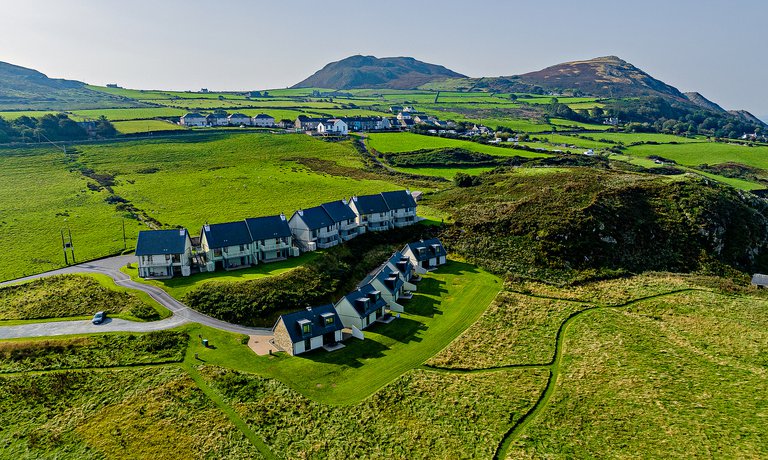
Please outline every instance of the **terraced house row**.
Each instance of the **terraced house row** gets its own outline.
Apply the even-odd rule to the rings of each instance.
[[[332,351],[342,347],[339,342],[348,337],[364,338],[363,330],[376,323],[386,323],[395,319],[392,313],[400,313],[406,311],[401,301],[410,299],[417,288],[414,283],[420,279],[420,275],[446,263],[446,252],[441,242],[435,239],[407,244],[401,251],[397,251],[387,260],[358,284],[357,289],[347,294],[335,303],[305,309],[280,316],[273,328],[274,345],[292,356],[320,348]]]
[[[417,221],[415,199],[409,190],[399,190],[329,202],[311,208],[297,210],[289,220],[284,214],[252,218],[240,221],[203,225],[199,237],[192,237],[187,229],[140,231],[136,251],[139,262],[139,276],[145,278],[168,278],[179,275],[188,276],[194,272],[209,272],[221,269],[230,270],[297,256],[301,253],[332,247],[368,231],[382,231],[411,225]]]

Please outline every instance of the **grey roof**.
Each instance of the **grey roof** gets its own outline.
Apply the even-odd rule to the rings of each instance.
[[[343,326],[333,305],[328,303],[327,305],[312,307],[311,310],[307,309],[281,315],[278,323],[282,320],[286,328],[293,343],[297,343],[309,338],[314,337],[321,336],[327,333],[343,329]],[[303,335],[300,321],[309,321],[311,324],[311,332]],[[326,326],[323,315],[332,315],[334,319],[333,323]]]
[[[404,256],[401,252],[397,251],[389,258],[388,263],[389,263],[397,268],[399,272],[405,275],[410,272],[413,268],[412,264],[409,257]]]
[[[137,256],[167,254],[183,254],[185,251],[186,241],[188,237],[188,233],[186,229],[175,229],[171,230],[158,230],[140,231],[138,237],[137,245],[135,253]]]
[[[186,114],[181,117],[183,118],[205,118],[204,116],[199,113],[193,112],[189,112],[191,113],[186,113]]]
[[[447,252],[439,239],[435,238],[432,239],[424,240],[407,244],[403,251],[404,252],[406,248],[409,248],[419,262],[420,261],[427,260],[434,257],[446,256]],[[427,249],[420,256],[418,248],[422,248]],[[432,251],[433,245],[437,245],[436,251]]]
[[[353,200],[357,209],[360,214],[366,214],[388,212],[389,208],[381,194],[375,195],[366,195],[353,197]]]
[[[265,114],[262,113],[255,116],[254,118],[262,118],[260,119],[270,118],[275,119],[272,116]]]
[[[399,191],[382,192],[381,194],[385,201],[390,210],[406,208],[416,208],[416,203],[409,191],[405,190],[397,190]]]
[[[302,219],[310,230],[313,230],[334,225],[335,223],[332,217],[320,206],[316,206],[311,208],[306,209],[296,212],[293,217],[297,217]]]
[[[267,239],[287,237],[291,237],[291,231],[287,222],[283,216],[277,215],[275,216],[269,216],[254,218],[249,218],[245,220],[252,239],[255,241]]]
[[[250,117],[244,114],[240,113],[236,113],[229,115],[228,118],[246,118],[250,119]]]
[[[206,116],[207,119],[220,119],[227,118],[227,116],[228,115],[219,113],[220,114],[212,113]]]
[[[768,275],[762,274],[754,274],[752,278],[752,284],[757,285],[764,286],[768,286]]]
[[[321,206],[332,219],[337,223],[342,222],[348,220],[352,220],[356,219],[356,215],[352,209],[346,204],[341,200],[336,201],[322,204]]]
[[[358,287],[359,288],[372,282],[377,279],[387,288],[390,293],[393,293],[402,287],[404,283],[396,271],[387,266],[387,262],[385,262],[362,280]],[[388,279],[395,278],[392,285],[388,284]]]
[[[381,293],[370,284],[365,284],[360,286],[357,290],[353,291],[345,296],[344,297],[354,308],[361,319],[367,316],[381,308],[386,306],[386,301],[379,295],[379,299],[375,302],[370,300],[364,304],[365,308],[360,302],[357,302],[358,299],[370,299],[369,294]]]
[[[209,248],[221,248],[229,246],[235,246],[243,244],[249,244],[253,241],[247,225],[245,221],[234,222],[205,225],[200,233],[205,235]]]

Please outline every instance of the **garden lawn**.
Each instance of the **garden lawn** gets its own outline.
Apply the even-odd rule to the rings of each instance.
[[[313,260],[323,251],[306,253],[298,257],[293,257],[283,261],[264,263],[248,268],[231,271],[221,271],[196,273],[187,277],[175,277],[170,279],[156,280],[148,280],[138,277],[138,267],[124,267],[120,270],[131,276],[132,280],[138,282],[159,287],[178,300],[182,299],[185,294],[209,282],[239,282],[273,276],[292,270]]]
[[[426,276],[418,285],[418,291],[411,300],[403,303],[407,312],[390,324],[376,324],[365,331],[365,340],[349,339],[344,349],[330,353],[319,350],[293,357],[280,353],[270,356],[255,356],[249,348],[241,343],[241,336],[192,325],[187,330],[192,338],[200,334],[217,348],[203,348],[199,341],[193,340],[188,349],[187,362],[200,363],[193,358],[195,352],[204,363],[258,374],[279,380],[310,399],[327,404],[351,404],[361,401],[409,370],[421,365],[446,346],[481,315],[499,291],[502,285],[498,278],[471,265],[453,261]]]

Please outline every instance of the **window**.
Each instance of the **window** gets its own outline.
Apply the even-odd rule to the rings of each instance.
[[[170,261],[171,256],[168,254],[165,255],[165,260],[168,261]]]
[[[334,322],[334,317],[332,316],[328,316],[324,318],[324,324],[327,325],[332,325]]]
[[[311,325],[310,323],[306,323],[302,325],[302,332],[303,334],[307,334],[311,333]]]
[[[245,245],[241,244],[239,247],[241,252],[245,250]]]

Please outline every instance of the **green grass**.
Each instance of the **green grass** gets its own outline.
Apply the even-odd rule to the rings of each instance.
[[[707,142],[703,139],[699,138],[691,138],[680,136],[666,134],[648,133],[588,133],[583,135],[598,140],[604,139],[622,143],[626,145],[637,142],[646,142],[669,143],[673,142],[682,143],[694,143]]]
[[[574,128],[592,130],[605,131],[611,128],[610,126],[606,125],[594,124],[579,122],[564,119],[552,118],[549,121],[549,123],[559,128],[561,127],[566,128]]]
[[[396,167],[395,170],[413,174],[432,176],[445,178],[451,180],[459,172],[472,175],[477,175],[492,170],[492,167]]]
[[[151,107],[147,108],[108,109],[75,110],[71,112],[78,117],[96,118],[104,116],[111,121],[133,120],[142,119],[149,119],[159,117],[178,117],[183,115],[188,111],[181,109],[162,107]]]
[[[464,140],[452,139],[408,133],[372,133],[367,136],[369,146],[381,152],[391,153],[406,152],[424,149],[451,148],[462,148],[467,150],[499,156],[543,157],[547,155],[519,150],[506,148]]]
[[[351,406],[331,406],[310,400],[277,381],[208,367],[202,371],[213,387],[219,389],[252,429],[263,437],[272,450],[287,458],[490,458],[507,429],[523,415],[537,398],[547,379],[546,372],[528,369],[502,371],[483,374],[461,375],[415,370],[409,371],[370,397]],[[511,389],[507,383],[511,381],[516,383]]]
[[[766,299],[737,298],[707,293],[686,293],[650,300],[633,306],[628,310],[596,310],[574,321],[564,339],[564,352],[558,385],[549,404],[511,447],[507,458],[571,457],[576,458],[620,458],[640,456],[652,458],[762,458],[768,455],[764,426],[765,408],[763,396],[768,389],[766,374],[768,344]]]
[[[26,374],[0,377],[0,404],[4,409],[0,414],[0,457],[18,459],[55,458],[151,458],[155,459],[200,458],[260,458],[259,453],[181,369],[174,367],[155,367],[123,370],[53,372],[40,375]]]
[[[35,118],[39,118],[47,114],[70,113],[65,111],[34,110],[29,110],[25,111],[8,111],[0,112],[0,117],[8,121],[13,120],[22,116],[26,116]],[[77,120],[81,118],[70,115],[70,118]]]
[[[193,338],[200,334],[217,348],[204,348],[199,341],[193,340],[188,349],[188,361],[194,362],[194,352],[205,363],[254,373],[279,380],[310,399],[326,404],[351,404],[361,401],[406,372],[422,364],[447,345],[478,318],[502,287],[499,279],[468,264],[453,262],[424,277],[413,299],[405,303],[406,313],[388,325],[378,324],[365,331],[365,341],[349,340],[344,349],[331,353],[321,350],[294,357],[281,353],[273,356],[255,356],[250,349],[241,344],[240,336],[198,326],[186,329]]]
[[[123,134],[130,134],[163,131],[184,130],[185,128],[176,124],[158,120],[134,120],[130,121],[124,121],[114,122],[113,124],[117,131]]]
[[[85,368],[101,368],[177,362],[182,362],[189,338],[184,332],[170,331],[157,331],[144,334],[111,334],[53,338],[24,339],[0,342],[0,373],[8,373]]]
[[[713,165],[728,162],[733,162],[764,169],[768,169],[768,147],[749,147],[740,145],[710,142],[700,142],[698,143],[688,143],[677,145],[641,145],[630,147],[626,150],[626,154],[645,157],[652,155],[656,155],[673,160],[683,165],[692,166],[703,164]]]
[[[222,271],[197,273],[187,277],[179,277],[163,280],[146,280],[139,277],[137,267],[124,267],[120,270],[129,275],[135,281],[159,287],[167,292],[176,299],[182,299],[185,294],[200,287],[208,282],[241,282],[281,274],[303,265],[315,259],[322,252],[310,252],[295,258],[290,258],[286,260],[268,263],[263,263],[253,267],[232,271]]]

